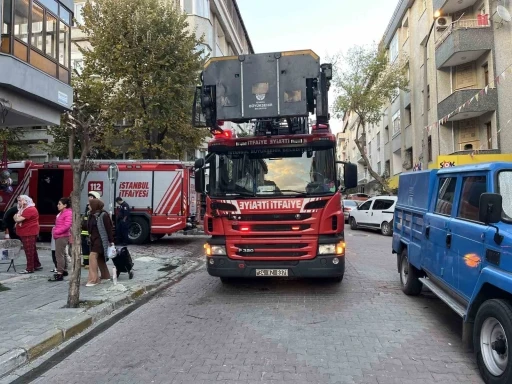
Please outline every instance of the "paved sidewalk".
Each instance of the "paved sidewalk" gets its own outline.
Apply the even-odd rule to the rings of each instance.
[[[8,264],[0,264],[0,286],[9,290],[0,290],[0,378],[14,369],[39,356],[79,333],[100,319],[110,314],[115,310],[147,292],[196,267],[202,244],[201,240],[182,236],[163,243],[146,246],[129,246],[130,252],[134,261],[134,277],[131,281],[126,273],[121,274],[116,285],[107,280],[94,287],[85,287],[88,270],[82,266],[80,297],[84,304],[82,308],[74,309],[65,308],[69,286],[67,277],[64,282],[48,282],[53,266],[49,244],[38,244],[39,257],[43,266],[43,270],[29,275],[20,275],[11,270],[7,272]],[[25,267],[25,257],[22,250],[20,257],[15,260],[16,270],[21,272]],[[110,260],[108,266],[111,271],[114,264]]]

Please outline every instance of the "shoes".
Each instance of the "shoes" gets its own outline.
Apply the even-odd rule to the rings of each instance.
[[[59,271],[55,268],[49,271],[52,273],[56,273]]]
[[[36,266],[35,271],[39,271],[43,270],[43,267],[41,266],[38,267],[37,268]]]
[[[54,274],[54,276],[48,280],[50,282],[63,281],[63,274]]]
[[[30,274],[34,273],[34,271],[22,270],[24,271],[20,271],[19,274]]]
[[[98,283],[96,283],[88,282],[86,285],[86,287],[92,287],[98,285]]]

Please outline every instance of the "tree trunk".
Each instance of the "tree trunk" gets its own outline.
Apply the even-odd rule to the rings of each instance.
[[[384,191],[389,194],[392,194],[390,189],[384,179],[374,171],[368,158],[364,150],[364,143],[360,143],[359,138],[359,130],[362,125],[363,134],[366,134],[364,124],[364,122],[360,117],[356,131],[356,137],[355,142],[358,149],[360,153],[369,172],[372,176],[381,186]]]
[[[81,243],[81,211],[80,213],[81,176],[82,172],[73,165],[73,190],[71,194],[71,201],[73,213],[72,235],[72,252],[71,256],[72,262],[72,272],[69,287],[67,306],[70,308],[76,308],[79,306],[80,298],[81,265],[82,250]]]

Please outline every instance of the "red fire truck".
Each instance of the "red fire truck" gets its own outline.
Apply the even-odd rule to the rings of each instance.
[[[103,160],[94,162],[93,169],[88,173],[84,190],[82,191],[80,211],[85,212],[88,191],[99,192],[105,204],[105,209],[115,213],[114,198],[120,195],[131,207],[131,223],[128,236],[133,244],[140,244],[182,230],[192,229],[195,225],[195,219],[197,207],[192,163],[186,163],[178,161],[138,160]],[[0,216],[2,220],[2,226],[12,232],[13,216],[17,211],[17,196],[24,194],[32,197],[40,214],[41,232],[49,234],[54,224],[57,211],[56,204],[61,197],[70,195],[73,184],[73,173],[68,161],[58,161],[41,164],[28,161],[7,163],[14,190],[11,194],[0,190]],[[114,179],[109,178],[109,167],[114,164],[118,176]]]
[[[330,130],[327,95],[331,76],[331,64],[320,65],[318,56],[311,51],[296,51],[215,58],[208,60],[202,75],[202,84],[196,92],[193,114],[194,126],[207,126],[215,136],[209,144],[207,157],[196,161],[196,192],[207,194],[204,222],[205,232],[212,236],[205,245],[208,272],[225,282],[234,277],[290,276],[331,278],[340,283],[343,279],[345,264],[344,218],[341,203],[341,191],[357,186],[357,169],[354,164],[337,162],[335,153],[336,141]],[[228,121],[237,124],[249,123],[253,125],[253,137],[236,138],[230,130],[223,129]],[[316,111],[316,122],[310,125],[309,114]],[[208,169],[208,181],[204,175]]]

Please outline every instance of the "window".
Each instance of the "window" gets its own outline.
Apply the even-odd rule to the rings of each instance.
[[[487,62],[483,67],[484,71],[484,84],[485,86],[489,85],[489,70]]]
[[[392,119],[393,123],[393,136],[399,133],[400,133],[401,128],[400,127],[400,111],[398,111],[393,115]]]
[[[428,139],[428,162],[431,162],[433,160],[432,147],[432,138],[429,134]]]
[[[488,149],[492,149],[492,127],[491,122],[487,122],[486,125],[487,143],[487,147]]]
[[[371,205],[373,201],[366,201],[366,202],[362,204],[359,208],[359,210],[369,210]]]
[[[393,200],[377,199],[374,204],[372,209],[375,210],[385,210],[390,208],[393,206],[394,202]]]
[[[457,217],[464,219],[475,221],[478,221],[479,217],[479,202],[481,194],[487,192],[486,177],[484,176],[473,176],[469,177],[463,177],[462,190],[458,214]]]
[[[83,3],[76,3],[74,9],[74,16],[77,23],[82,25],[84,24],[84,20],[82,12],[85,4]]]
[[[380,132],[378,132],[376,137],[377,143],[377,150],[380,150]]]
[[[44,38],[43,29],[44,17],[43,12],[43,8],[34,3],[33,2],[32,9],[32,24],[31,39],[31,43],[32,47],[36,48],[41,51],[45,50],[44,49],[44,44],[43,40]]]
[[[58,58],[57,57],[57,19],[53,16],[47,12],[46,17],[46,52],[45,50],[46,55],[54,59]]]
[[[391,64],[394,63],[398,56],[399,51],[398,40],[398,35],[396,32],[393,38],[390,43],[389,50],[389,61]]]
[[[14,36],[23,42],[28,43],[28,26],[29,4],[29,0],[15,0],[14,29]]]
[[[76,71],[80,75],[83,70],[83,60],[81,59],[77,59],[72,61],[72,69]]]
[[[377,172],[380,176],[381,174],[381,164],[380,160],[377,164]]]
[[[69,65],[69,27],[60,21],[59,48],[59,63],[67,68]]]
[[[41,5],[42,5],[52,12],[56,15],[58,15],[58,5],[56,1],[54,0],[38,0]]]
[[[435,211],[437,213],[450,216],[451,214],[454,197],[456,184],[456,178],[450,177],[452,178],[440,178],[439,182],[439,186]]]

